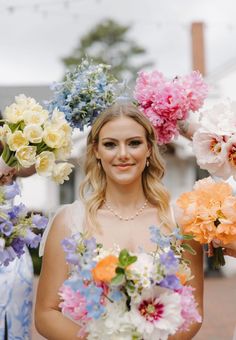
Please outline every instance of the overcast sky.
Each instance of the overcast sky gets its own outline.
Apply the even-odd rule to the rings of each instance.
[[[190,27],[192,21],[204,21],[206,25],[205,33],[206,53],[206,64],[208,73],[214,72],[228,63],[236,61],[236,23],[235,19],[236,9],[236,0],[230,0],[82,0],[0,0],[0,85],[39,84],[47,84],[62,77],[64,68],[60,60],[63,56],[67,56],[74,48],[82,35],[104,18],[113,18],[123,24],[132,24],[130,35],[148,50],[147,59],[152,59],[156,64],[156,68],[168,76],[187,73],[191,68],[191,52]]]

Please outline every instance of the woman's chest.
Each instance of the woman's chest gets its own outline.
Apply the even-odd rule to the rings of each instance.
[[[98,214],[98,219],[100,226],[100,231],[94,234],[94,236],[98,242],[102,244],[107,249],[112,248],[116,244],[122,249],[126,248],[128,250],[133,252],[137,252],[140,248],[146,251],[150,251],[154,250],[155,246],[151,241],[151,236],[149,227],[154,225],[161,228],[161,224],[156,214],[150,214],[146,213],[146,214],[136,219],[126,221],[120,220],[115,216],[113,217],[107,214]],[[164,229],[163,232],[167,232]]]

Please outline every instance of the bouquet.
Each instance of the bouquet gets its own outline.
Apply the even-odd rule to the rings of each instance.
[[[22,167],[27,168],[34,165],[37,173],[42,176],[50,177],[58,183],[63,183],[68,177],[72,170],[73,165],[64,161],[69,157],[71,150],[71,129],[69,125],[66,121],[63,113],[55,109],[49,118],[49,111],[46,110],[33,99],[22,94],[15,97],[15,102],[6,108],[4,112],[4,119],[3,124],[0,128],[0,139],[4,148],[0,160],[0,174],[6,174],[13,167],[21,168]]]
[[[141,71],[138,75],[135,88],[134,95],[140,109],[151,121],[156,131],[158,143],[161,144],[169,143],[178,133],[178,122],[187,118],[190,111],[196,112],[202,106],[207,94],[207,86],[203,80],[199,72],[193,71],[190,75],[183,77],[177,77],[171,80],[165,78],[162,73],[155,71],[148,73]]]
[[[131,253],[126,249],[121,250],[116,246],[109,250],[105,249],[102,244],[98,244],[94,238],[87,239],[82,233],[76,234],[62,242],[66,255],[67,262],[73,265],[74,269],[69,279],[65,281],[59,292],[61,302],[59,306],[64,314],[78,322],[80,329],[79,336],[86,336],[90,340],[126,339],[149,340],[167,339],[170,334],[174,334],[179,330],[187,330],[192,323],[201,321],[193,295],[193,288],[185,283],[191,279],[191,272],[187,264],[182,257],[182,252],[189,246],[176,240],[182,238],[177,230],[170,236],[163,236],[158,228],[151,226],[151,239],[156,245],[153,252],[148,253],[141,250],[135,254]]]
[[[193,147],[197,160],[198,165],[203,169],[207,170],[213,175],[226,179],[232,176],[236,179],[236,102],[225,101],[227,102],[217,104],[210,109],[203,111],[200,120],[200,126],[193,136]]]
[[[202,244],[206,244],[211,245],[213,240],[219,240],[223,245],[231,242],[236,241],[236,198],[233,194],[231,186],[223,181],[216,182],[210,177],[196,182],[193,191],[182,194],[177,201],[177,220],[184,233],[193,235],[194,239]],[[222,247],[217,248],[213,248],[213,264],[216,269],[225,264],[225,262]]]
[[[42,230],[46,227],[48,220],[46,217],[38,214],[34,214],[28,215],[26,206],[21,203],[17,205],[11,205],[10,202],[14,197],[20,193],[18,185],[14,182],[12,185],[0,187],[0,235],[0,266],[6,266],[17,257],[20,258],[24,253],[25,245],[36,249],[41,239],[40,235],[34,232],[34,230]]]
[[[56,108],[64,113],[66,119],[73,128],[78,128],[82,131],[85,126],[90,126],[99,113],[114,103],[116,97],[116,93],[114,85],[117,82],[109,72],[110,66],[103,64],[96,65],[84,59],[81,64],[74,70],[66,73],[64,82],[56,83],[51,87],[54,93],[53,99],[49,102],[47,104],[49,111],[51,111]]]

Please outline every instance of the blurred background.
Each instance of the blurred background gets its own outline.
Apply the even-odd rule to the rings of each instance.
[[[163,1],[149,0],[0,0],[0,111],[13,102],[15,96],[21,93],[33,97],[41,103],[51,98],[50,86],[53,82],[62,80],[66,70],[76,65],[86,56],[92,57],[95,62],[102,62],[112,65],[113,72],[118,79],[127,79],[131,90],[138,70],[158,70],[166,76],[171,78],[189,73],[192,69],[201,71],[209,85],[210,91],[205,107],[210,106],[228,97],[236,101],[236,24],[235,20],[236,4],[234,0],[167,0]],[[194,339],[231,340],[236,324],[236,259],[228,258],[226,266],[221,271],[214,271],[209,260],[205,261],[206,286],[205,293],[205,319],[202,329]],[[59,186],[36,175],[20,180],[22,191],[21,200],[33,211],[41,211],[51,216],[60,204],[71,203],[77,196],[79,183],[83,175],[81,157],[85,143],[86,134],[77,131],[74,135],[74,147],[71,160],[76,166],[69,182]],[[183,192],[191,190],[195,181],[209,174],[199,169],[194,158],[190,142],[183,137],[179,138],[163,150],[167,165],[167,171],[164,181],[171,193],[173,201]],[[40,262],[35,251],[33,255],[36,275],[40,269]],[[230,182],[236,190],[236,183],[230,178]],[[41,339],[35,332],[32,339]]]

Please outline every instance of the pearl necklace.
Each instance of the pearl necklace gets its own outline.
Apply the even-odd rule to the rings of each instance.
[[[115,216],[121,220],[124,221],[134,220],[134,218],[141,214],[146,207],[148,203],[148,202],[147,198],[141,208],[138,209],[135,213],[135,214],[129,217],[125,217],[121,216],[118,212],[113,209],[109,203],[105,200],[104,201],[104,206]]]

